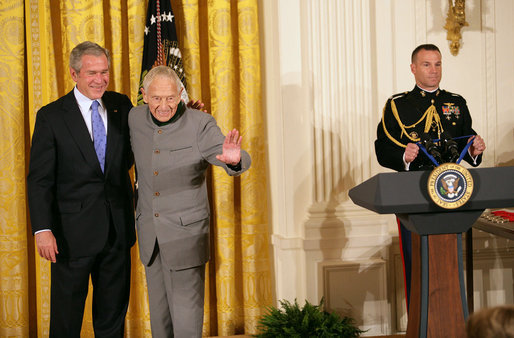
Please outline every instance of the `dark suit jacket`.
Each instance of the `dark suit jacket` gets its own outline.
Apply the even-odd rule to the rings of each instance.
[[[135,234],[132,187],[128,171],[133,163],[128,130],[128,112],[133,107],[127,96],[113,92],[105,92],[102,99],[107,110],[108,122],[108,129],[105,166],[105,175],[101,170],[92,141],[72,90],[66,95],[40,109],[37,114],[31,149],[29,171],[27,179],[28,197],[32,229],[33,233],[43,229],[51,229],[56,238],[60,256],[73,257],[81,257],[94,255],[100,252],[105,246],[108,236],[111,216],[116,233],[115,246],[119,248],[129,248],[135,243]]]

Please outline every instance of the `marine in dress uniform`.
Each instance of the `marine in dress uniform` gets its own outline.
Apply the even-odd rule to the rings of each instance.
[[[383,166],[397,171],[432,170],[435,166],[425,154],[420,152],[418,156],[406,167],[403,155],[407,144],[419,142],[423,133],[427,133],[433,141],[439,140],[443,132],[449,133],[452,138],[476,135],[476,133],[472,128],[472,120],[465,100],[462,96],[440,89],[429,92],[422,89],[416,85],[412,91],[394,95],[387,101],[383,111],[383,117],[377,128],[377,138],[375,142],[375,150],[378,161]],[[411,233],[398,221],[401,249],[403,258],[407,301],[408,305],[410,300],[411,260]],[[481,163],[482,154],[473,159],[467,152],[463,159],[473,166],[477,166]],[[470,137],[465,137],[457,140],[459,154],[464,149]],[[443,162],[449,162],[443,149],[440,148]]]
[[[412,91],[393,95],[387,102],[384,108],[382,120],[378,126],[375,147],[377,159],[382,166],[398,171],[406,171],[403,155],[407,143],[415,143],[420,141],[420,137],[424,132],[428,133],[433,140],[438,140],[444,131],[454,137],[477,135],[472,128],[472,120],[465,100],[462,96],[440,89],[428,92],[416,86]],[[429,170],[434,166],[427,156],[419,155],[410,165],[408,170]],[[463,158],[474,167],[481,163],[481,155],[474,161],[468,153]],[[456,139],[459,151],[463,150],[469,138]]]

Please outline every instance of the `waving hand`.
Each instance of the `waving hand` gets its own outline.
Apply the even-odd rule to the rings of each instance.
[[[223,153],[220,155],[216,155],[216,158],[222,162],[231,165],[236,165],[240,162],[241,156],[241,145],[242,137],[236,129],[232,129],[226,136],[223,145]]]

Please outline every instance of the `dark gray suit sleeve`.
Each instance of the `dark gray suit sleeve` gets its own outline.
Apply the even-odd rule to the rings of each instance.
[[[40,230],[52,228],[52,212],[55,201],[55,187],[56,147],[50,123],[46,120],[44,111],[39,111],[37,115],[30,153],[29,172],[27,178],[27,188],[32,230],[33,233]]]

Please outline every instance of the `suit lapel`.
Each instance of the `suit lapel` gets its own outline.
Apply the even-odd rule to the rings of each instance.
[[[109,172],[109,170],[112,165],[114,157],[117,152],[117,148],[120,141],[121,133],[121,116],[119,112],[115,103],[111,100],[104,94],[102,100],[106,108],[108,121],[107,144],[106,150],[105,171],[106,177]]]
[[[94,147],[94,145],[75,98],[72,89],[72,91],[65,96],[64,107],[65,112],[64,116],[64,120],[69,130],[71,135],[87,162],[99,175],[103,175],[100,166]]]

